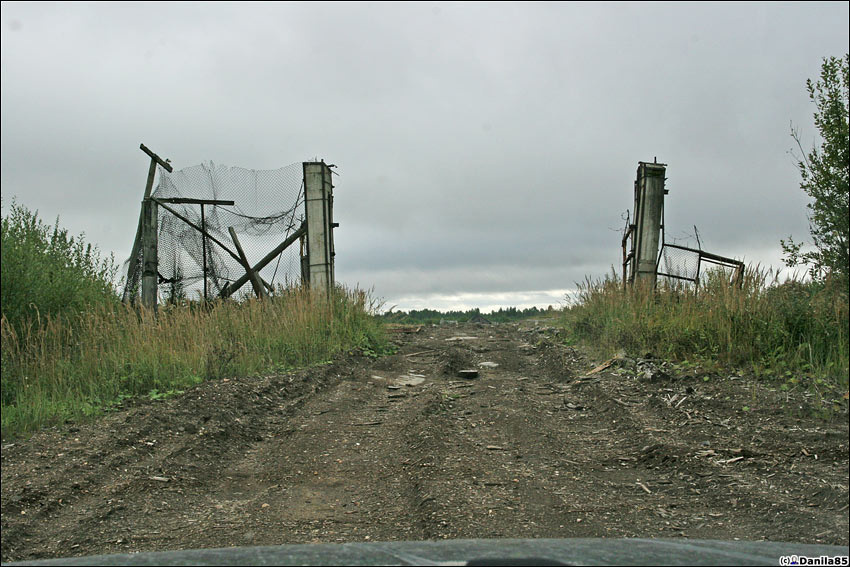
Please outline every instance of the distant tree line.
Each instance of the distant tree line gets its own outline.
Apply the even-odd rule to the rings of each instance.
[[[462,323],[478,320],[482,317],[492,323],[515,321],[554,312],[554,308],[550,305],[545,309],[541,309],[536,306],[524,309],[518,309],[514,307],[503,308],[482,314],[479,308],[470,309],[465,311],[451,310],[443,312],[433,309],[411,310],[407,312],[391,310],[380,316],[387,322],[396,323],[423,324],[438,324],[442,321],[455,321]]]

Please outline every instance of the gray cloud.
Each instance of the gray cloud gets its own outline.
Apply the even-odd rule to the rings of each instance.
[[[686,241],[696,224],[706,249],[764,264],[780,262],[779,238],[808,236],[804,196],[790,155],[789,122],[799,126],[804,140],[815,140],[805,80],[818,74],[822,57],[846,53],[848,41],[848,5],[840,3],[772,4],[349,4],[50,4],[2,3],[2,191],[4,206],[12,196],[51,220],[57,215],[72,232],[85,231],[101,248],[122,257],[129,252],[147,167],[139,142],[172,159],[177,168],[208,161],[264,170],[319,156],[337,164],[337,277],[374,288],[381,295],[488,293],[569,288],[587,274],[601,276],[619,261],[621,215],[630,205],[636,162],[656,157],[668,165],[667,235]]]

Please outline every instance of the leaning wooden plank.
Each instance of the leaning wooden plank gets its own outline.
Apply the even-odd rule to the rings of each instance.
[[[246,273],[249,277],[257,297],[261,299],[267,297],[266,292],[258,276],[257,272],[253,270],[243,249],[242,248],[237,236],[235,229],[231,225],[228,229],[241,260],[241,263],[246,271]]]
[[[241,264],[241,258],[224,244],[207,231],[204,230],[199,226],[195,224],[190,220],[183,216],[172,208],[165,204],[168,201],[155,198],[150,198],[176,217],[195,229],[218,245],[234,259]],[[271,285],[260,278],[261,281],[265,287],[271,291],[273,289]],[[226,297],[230,294],[225,294],[227,286],[221,292],[221,297]]]
[[[596,367],[588,372],[585,376],[589,376],[600,372],[608,368],[615,362],[616,358],[612,358],[607,361]]]
[[[268,254],[253,267],[253,271],[259,273],[260,270],[273,260],[285,249],[299,239],[302,235],[306,233],[306,223],[302,223],[301,227],[293,233],[277,247]],[[222,290],[221,297],[228,297],[234,293],[249,280],[249,276],[245,274]]]

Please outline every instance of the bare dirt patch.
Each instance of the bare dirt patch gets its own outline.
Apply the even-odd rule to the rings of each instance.
[[[334,363],[289,374],[208,382],[167,401],[138,401],[95,422],[43,431],[26,440],[5,440],[2,449],[2,561],[111,553],[292,543],[415,540],[456,538],[670,537],[783,541],[848,545],[848,423],[846,411],[827,420],[811,418],[803,395],[776,392],[743,377],[677,373],[657,362],[620,360],[588,376],[596,365],[534,323],[429,327],[398,335],[399,353],[379,360],[348,354]],[[476,378],[460,377],[458,372],[477,368]]]

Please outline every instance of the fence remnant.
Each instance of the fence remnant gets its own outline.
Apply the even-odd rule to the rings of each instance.
[[[664,188],[665,182],[666,164],[658,164],[657,160],[652,163],[639,161],[634,193],[634,224],[629,225],[628,230],[623,240],[624,250],[626,238],[631,237],[631,251],[624,260],[624,272],[628,263],[630,268],[628,276],[624,273],[624,279],[633,284],[636,279],[654,286],[656,281],[656,266],[660,239],[660,233],[663,229],[664,196],[669,192]]]
[[[702,274],[701,267],[704,262],[734,270],[733,278],[736,285],[741,286],[745,266],[741,261],[696,249],[666,242],[664,226],[664,198],[669,192],[665,187],[666,165],[655,162],[639,162],[634,189],[633,223],[628,221],[621,243],[623,259],[622,269],[624,285],[633,285],[637,281],[655,287],[658,276],[691,282],[698,286]]]
[[[147,308],[156,310],[157,302],[157,272],[158,240],[157,236],[158,222],[158,216],[157,203],[148,197],[142,203],[142,251],[143,262],[142,283],[142,305]]]
[[[234,227],[230,226],[228,229],[246,273],[249,277],[255,292],[258,298],[264,298],[268,296],[263,286],[256,270],[252,268],[243,250]]]
[[[307,278],[311,289],[330,293],[334,286],[334,262],[333,229],[336,225],[332,221],[333,204],[331,170],[328,165],[322,162],[307,162],[303,163],[307,230],[306,240],[307,258]]]
[[[307,230],[306,222],[283,242],[265,256],[265,257],[252,267],[252,271],[258,272],[270,263],[287,248],[296,241],[305,235]],[[235,293],[240,288],[249,280],[249,275],[246,273],[223,289],[221,293],[221,297],[228,297]]]
[[[233,257],[242,260],[217,239],[208,233],[206,223],[205,206],[228,205],[233,205],[236,203],[232,200],[198,199],[190,198],[167,198],[159,199],[152,197],[151,200],[160,205],[195,229],[201,234],[202,246],[203,297],[205,301],[208,299],[208,270],[207,261],[208,255],[207,251],[208,239],[216,243]],[[177,204],[196,204],[200,205],[200,226],[196,225],[166,205],[166,203]]]
[[[696,249],[674,244],[664,243],[658,260],[657,275],[679,280],[689,281],[698,286],[702,274],[702,264],[707,263],[733,270],[732,282],[739,287],[743,284],[744,263],[734,259],[706,252],[700,249]]]
[[[138,289],[130,285],[131,282],[137,282],[139,277],[138,270],[140,266],[139,255],[141,253],[144,210],[141,210],[131,252],[127,283],[123,295],[124,302],[134,299]],[[164,160],[149,149],[142,143],[139,148],[151,158],[144,194],[143,201],[150,198],[157,165],[169,172],[173,171],[170,160]]]
[[[252,170],[204,164],[177,171],[142,144],[142,148],[152,159],[133,250],[126,267],[125,301],[136,301],[140,293],[145,306],[156,308],[158,290],[172,295],[169,299],[185,300],[189,291],[208,299],[211,291],[224,298],[234,295],[249,280],[258,298],[274,294],[277,287],[301,284],[329,294],[334,285],[334,251],[332,230],[339,225],[333,222],[332,166],[318,160],[296,164],[275,170]],[[161,167],[158,186],[152,190],[156,166]],[[251,259],[267,251],[273,247],[258,263]],[[301,249],[289,247],[300,239]],[[274,237],[281,233],[283,242]]]

